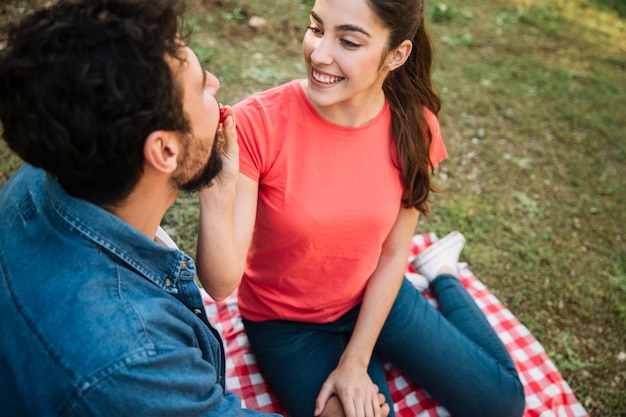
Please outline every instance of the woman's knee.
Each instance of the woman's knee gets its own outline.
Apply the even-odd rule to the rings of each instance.
[[[507,391],[499,393],[496,396],[497,400],[489,406],[486,411],[475,415],[480,416],[507,417],[519,417],[523,416],[525,409],[525,395],[523,386],[519,380],[517,380],[513,388]]]

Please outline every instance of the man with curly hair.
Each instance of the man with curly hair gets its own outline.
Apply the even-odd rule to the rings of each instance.
[[[208,322],[196,283],[194,261],[175,246],[159,226],[165,212],[176,199],[179,189],[195,190],[212,185],[215,220],[227,222],[232,206],[238,164],[234,117],[221,121],[219,106],[214,96],[220,85],[215,77],[203,69],[196,56],[179,35],[180,4],[174,0],[65,0],[32,13],[9,30],[4,49],[0,53],[0,117],[5,141],[25,162],[0,193],[0,312],[0,403],[7,416],[141,415],[152,416],[234,416],[263,414],[241,408],[241,399],[224,390],[225,353],[218,333]]]

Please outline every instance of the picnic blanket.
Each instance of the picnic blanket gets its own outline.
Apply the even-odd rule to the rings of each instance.
[[[543,416],[580,417],[588,415],[541,345],[530,333],[469,270],[466,264],[460,264],[459,278],[480,307],[508,349],[516,365],[525,388],[526,404],[525,417]],[[250,350],[239,312],[236,292],[221,302],[216,302],[202,290],[202,295],[209,318],[223,337],[226,349],[226,389],[241,396],[243,407],[286,415],[285,411],[263,377]],[[450,415],[446,409],[439,405],[423,390],[404,377],[397,369],[387,362],[386,371],[396,414],[400,417],[442,417]],[[434,233],[413,236],[407,274],[415,274],[410,261],[421,251],[438,239]],[[427,290],[423,295],[436,307],[436,301]]]

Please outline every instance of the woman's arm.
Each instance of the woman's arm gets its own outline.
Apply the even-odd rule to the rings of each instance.
[[[380,409],[376,393],[367,371],[376,341],[399,290],[405,272],[412,238],[419,214],[418,210],[401,208],[393,228],[385,241],[377,267],[367,285],[358,319],[354,331],[337,367],[324,383],[316,402],[316,416],[323,407],[330,395],[334,393],[340,398],[347,417],[353,417],[362,413],[357,409],[368,410],[365,414],[379,416]]]
[[[196,261],[199,280],[209,295],[216,300],[222,300],[232,293],[241,281],[247,252],[251,241],[256,215],[258,183],[239,172],[239,154],[234,121],[232,116],[224,122],[223,131],[218,133],[223,145],[221,149],[223,166],[222,172],[216,177],[211,186],[200,191],[200,218]]]

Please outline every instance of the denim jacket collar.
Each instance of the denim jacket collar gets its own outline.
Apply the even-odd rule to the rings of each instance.
[[[195,276],[195,266],[192,259],[180,250],[166,247],[152,240],[113,214],[98,206],[85,200],[72,197],[67,194],[52,175],[45,173],[44,186],[52,210],[51,217],[68,231],[92,242],[110,256],[114,257],[171,294],[177,294],[180,279],[193,280]]]

